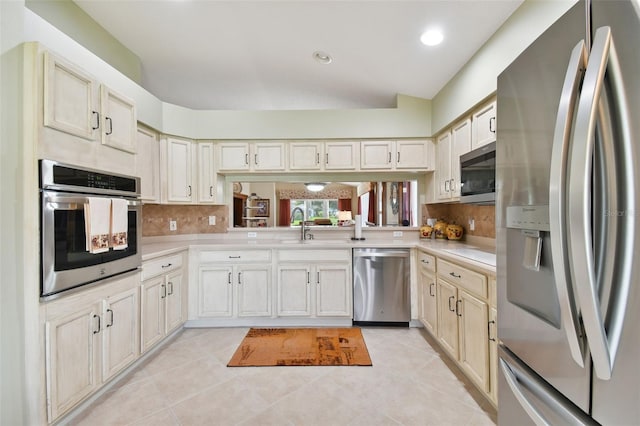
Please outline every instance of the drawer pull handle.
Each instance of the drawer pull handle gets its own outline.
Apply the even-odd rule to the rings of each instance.
[[[455,308],[454,310],[451,305],[451,301],[455,299],[455,296],[450,296],[448,300],[448,305],[449,311],[454,312],[455,312]]]
[[[453,272],[451,272],[448,274],[456,278],[461,278],[461,275],[457,274]]]
[[[239,255],[237,256],[228,256],[229,259],[239,259],[242,257]]]
[[[422,259],[421,262],[426,264],[430,264],[429,260]]]
[[[169,263],[165,265],[160,266],[164,269],[165,268],[171,267],[172,265],[172,263]]]

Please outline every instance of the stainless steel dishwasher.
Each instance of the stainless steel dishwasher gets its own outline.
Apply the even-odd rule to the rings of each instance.
[[[360,325],[383,325],[408,326],[410,319],[410,249],[372,248],[364,248],[362,249],[353,249],[354,287],[353,299],[354,303],[354,314],[353,323]]]

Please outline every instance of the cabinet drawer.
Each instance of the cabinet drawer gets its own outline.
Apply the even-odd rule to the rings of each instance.
[[[225,250],[223,251],[203,251],[199,253],[199,259],[200,263],[225,262],[231,262],[235,263],[242,262],[244,263],[249,262],[271,262],[271,250]]]
[[[435,272],[436,268],[436,261],[435,257],[431,255],[421,251],[419,251],[418,254],[418,264],[422,267],[430,271]]]
[[[142,265],[142,282],[152,277],[169,272],[182,267],[182,261],[183,257],[181,253],[176,255],[168,256],[144,262]]]
[[[350,262],[352,255],[351,250],[337,249],[330,249],[328,250],[278,250],[278,260],[285,262],[290,261],[322,262],[329,261]]]
[[[437,265],[438,275],[452,283],[473,293],[482,298],[487,299],[488,295],[487,282],[487,277],[483,275],[460,266],[440,259],[437,259]]]

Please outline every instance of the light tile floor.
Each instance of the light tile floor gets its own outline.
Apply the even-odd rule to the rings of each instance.
[[[138,368],[72,422],[81,426],[114,425],[319,425],[495,425],[496,412],[456,368],[450,369],[451,361],[431,347],[426,331],[416,328],[370,328],[363,328],[363,333],[374,367],[225,367],[228,361],[247,332],[248,328],[187,329],[165,348]]]

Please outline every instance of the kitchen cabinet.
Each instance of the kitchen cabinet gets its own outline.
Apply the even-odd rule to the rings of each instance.
[[[295,250],[278,250],[277,291],[277,316],[327,317],[352,317],[351,256],[349,250]]]
[[[165,137],[161,142],[161,165],[164,177],[161,181],[163,185],[163,198],[166,203],[193,204],[214,204],[217,200],[216,178],[214,158],[214,142],[196,142],[186,139],[170,137]]]
[[[356,141],[349,141],[315,142],[311,141],[294,141],[289,144],[289,170],[304,171],[337,170],[356,170],[358,167],[358,161],[359,147]]]
[[[198,272],[196,304],[197,308],[196,317],[201,318],[221,317],[226,318],[251,317],[267,317],[272,315],[272,277],[271,250],[234,250],[212,251],[200,251],[197,255]]]
[[[217,150],[217,157],[219,158],[218,169],[219,172],[255,171],[284,171],[286,168],[286,146],[284,142],[220,142],[216,144]]]
[[[102,144],[131,153],[136,153],[136,116],[135,103],[127,97],[100,83],[79,67],[49,52],[44,52],[44,108],[43,125],[91,141],[100,139]]]
[[[380,170],[409,170],[409,169],[426,171],[433,170],[433,143],[429,140],[382,141],[378,140],[375,141],[362,141],[360,145],[360,168],[363,170],[375,169]]]
[[[209,204],[217,202],[216,190],[216,175],[214,157],[214,142],[198,142],[197,144],[197,202],[200,204]]]
[[[472,126],[471,149],[475,149],[482,146],[490,143],[496,141],[496,102],[494,101],[478,108],[472,115]]]
[[[471,119],[465,119],[458,123],[438,138],[438,163],[437,167],[438,197],[439,200],[454,200],[460,198],[460,168],[459,159],[462,154],[469,152],[471,145]]]
[[[144,201],[154,203],[160,203],[160,146],[158,134],[152,130],[139,125],[137,132],[137,147],[138,151],[136,157],[136,173],[140,178],[140,198]]]
[[[143,262],[142,269],[141,300],[141,351],[145,352],[162,340],[183,324],[186,318],[186,287],[184,282],[183,253],[176,254]]]
[[[484,392],[489,396],[490,390],[489,361],[489,314],[487,276],[438,258],[437,265],[438,318],[439,341],[442,345],[460,365],[470,379]]]
[[[133,274],[102,285],[98,288],[50,302],[45,308],[45,366],[48,421],[52,422],[67,412],[96,391],[114,376],[139,357],[139,331],[138,274]]]
[[[437,289],[435,271],[435,257],[421,251],[418,253],[419,281],[419,318],[425,328],[436,338],[438,334]]]
[[[498,357],[497,314],[497,296],[496,279],[494,275],[489,278],[489,298],[490,302],[489,321],[488,331],[489,349],[489,358],[490,380],[491,389],[490,392],[490,398],[495,405],[497,405],[498,379]]]

